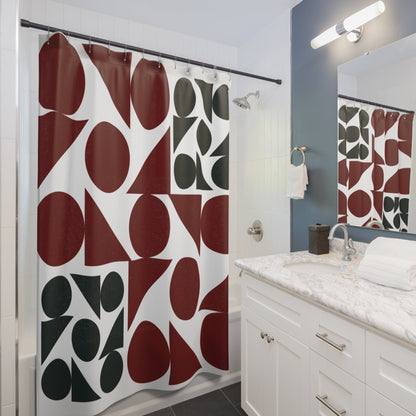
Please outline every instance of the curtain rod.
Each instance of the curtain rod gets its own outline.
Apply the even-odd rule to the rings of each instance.
[[[58,28],[37,23],[24,19],[21,19],[21,26],[24,27],[37,29],[53,33],[56,32],[61,32],[71,37],[89,41],[92,42],[99,43],[128,50],[139,52],[146,54],[190,64],[191,65],[199,66],[224,72],[257,79],[278,84],[280,85],[283,81],[279,79],[275,79],[228,68],[190,59],[152,50],[138,47],[101,38],[71,31],[64,29]]]
[[[407,110],[395,107],[382,104],[366,100],[348,96],[340,94],[338,94],[338,97],[341,98],[366,104],[374,105],[377,106],[395,111],[403,112],[411,114],[414,114],[415,112],[411,110]]]

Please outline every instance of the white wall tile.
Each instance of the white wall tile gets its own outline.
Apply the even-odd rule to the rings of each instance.
[[[34,21],[40,23],[48,24],[46,17],[47,0],[30,0],[31,6],[31,16],[30,18]],[[27,17],[23,13],[21,17]]]
[[[11,0],[10,1],[2,0],[0,3],[0,47],[15,51],[16,39],[16,29],[17,9],[16,2]]]
[[[95,12],[85,9],[81,9],[81,32],[87,35],[96,36],[100,36],[99,33],[99,14]]]
[[[62,28],[64,28],[64,9],[63,4],[52,0],[47,0],[46,9],[46,21],[48,25],[57,27]]]
[[[129,21],[125,19],[117,18],[115,18],[114,21],[115,27],[115,31],[114,40],[123,43],[130,44],[129,39]],[[132,45],[135,46],[137,45]]]
[[[0,243],[2,258],[0,269],[1,277],[0,281],[1,287],[0,299],[1,309],[1,318],[10,317],[14,319],[15,313],[15,272],[16,268],[15,261],[15,234],[16,230],[15,227],[0,227]],[[0,339],[5,340],[5,337]]]
[[[63,6],[63,28],[66,29],[71,30],[75,32],[81,32],[81,12],[80,8],[65,4]]]
[[[13,315],[12,317],[1,318],[0,324],[2,345],[1,364],[1,394],[2,406],[7,406],[15,403],[15,329],[15,319]]]
[[[0,140],[0,171],[1,175],[0,182],[0,206],[1,218],[0,223],[1,227],[11,227],[15,226],[16,214],[16,206],[15,202],[16,198],[16,144],[15,140]]]
[[[0,135],[1,139],[16,139],[16,122],[17,118],[16,95],[16,51],[2,49],[0,52],[0,60],[2,64],[0,72],[0,112],[2,121],[0,125]]]
[[[115,36],[115,21],[113,17],[111,16],[100,13],[98,16],[98,35],[99,37],[103,37],[104,39],[113,40]]]

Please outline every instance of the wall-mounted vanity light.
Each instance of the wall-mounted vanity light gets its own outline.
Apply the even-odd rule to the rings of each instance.
[[[363,25],[381,14],[385,11],[385,5],[383,1],[377,1],[369,6],[353,14],[342,21],[331,27],[310,41],[313,49],[319,48],[338,38],[345,33],[347,33],[347,39],[351,42],[358,42],[362,35]]]

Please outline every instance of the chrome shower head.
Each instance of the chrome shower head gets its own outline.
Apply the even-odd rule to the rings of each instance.
[[[246,96],[239,98],[237,98],[233,99],[233,102],[238,106],[241,108],[249,110],[251,109],[251,107],[248,101],[248,97],[253,96],[259,99],[260,95],[259,91],[257,91],[254,93],[252,92],[247,94]]]

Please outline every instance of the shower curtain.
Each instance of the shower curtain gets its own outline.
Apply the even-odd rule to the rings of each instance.
[[[358,226],[364,226],[374,220],[382,224],[385,229],[406,232],[408,227],[409,196],[410,190],[412,144],[413,136],[413,122],[414,114],[403,112],[387,110],[376,106],[339,98],[338,105],[338,221]]]
[[[228,370],[228,144],[229,137],[228,75],[200,73],[200,77],[192,78],[188,69],[145,59],[141,54],[114,51],[104,46],[69,42],[63,34],[56,34],[48,39],[42,38],[39,58],[38,213],[38,305],[37,414],[43,416],[95,415],[117,401],[143,389],[174,390],[185,386],[199,372],[223,374]]]

